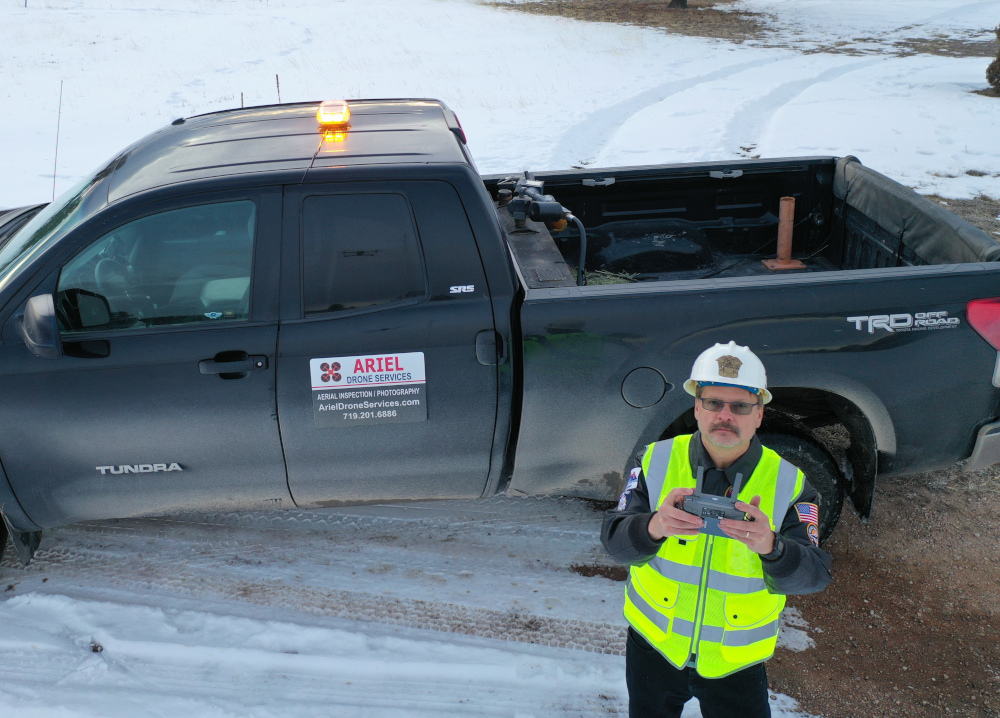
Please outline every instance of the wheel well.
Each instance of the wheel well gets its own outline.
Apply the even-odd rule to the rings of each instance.
[[[847,494],[856,512],[865,521],[871,515],[877,466],[876,442],[874,430],[869,420],[858,406],[843,396],[823,390],[798,387],[771,388],[773,399],[767,406],[759,433],[785,433],[810,441],[824,448],[831,456],[843,475]],[[675,419],[661,435],[660,440],[695,431],[697,427],[692,408]]]

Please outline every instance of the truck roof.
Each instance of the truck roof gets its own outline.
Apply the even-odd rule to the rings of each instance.
[[[320,102],[297,103],[228,110],[179,120],[132,145],[111,167],[108,202],[154,188],[187,181],[234,175],[361,165],[413,163],[468,163],[460,144],[461,131],[453,113],[440,101],[423,99],[349,101],[351,112],[350,127],[346,132],[323,134],[315,118]]]

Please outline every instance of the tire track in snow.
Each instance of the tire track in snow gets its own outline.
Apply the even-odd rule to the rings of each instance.
[[[488,530],[496,538],[516,536],[521,540],[572,543],[575,552],[596,552],[598,519],[588,504],[545,501],[494,499],[449,509],[446,505],[352,507],[333,511],[241,511],[177,517],[80,523],[51,531],[29,568],[21,567],[11,552],[1,564],[5,579],[41,592],[65,590],[96,596],[111,589],[141,601],[150,596],[232,601],[342,619],[383,624],[616,655],[624,650],[624,626],[607,622],[606,613],[596,621],[540,615],[537,608],[513,606],[510,610],[465,604],[453,594],[415,598],[400,592],[379,594],[381,583],[343,589],[331,564],[323,562],[324,577],[310,583],[293,574],[311,575],[309,560],[290,569],[288,559],[301,547],[303,555],[319,555],[337,545],[344,550],[342,565],[367,552],[359,567],[379,567],[380,538],[389,533],[403,536],[403,546],[415,539],[417,553],[402,557],[419,561],[410,567],[440,572],[442,553],[422,536],[457,533],[460,541],[481,539]],[[548,569],[529,568],[549,582],[546,571],[565,572],[569,563],[559,562]],[[484,551],[481,545],[472,547],[472,559]],[[495,570],[504,572],[509,564],[498,564]]]
[[[777,113],[813,86],[834,80],[863,68],[883,61],[880,57],[847,63],[826,70],[812,77],[788,82],[779,85],[766,94],[742,105],[735,113],[726,126],[720,146],[735,156],[749,156],[748,147],[758,147],[763,137]]]
[[[615,104],[592,112],[565,132],[553,147],[545,167],[553,169],[564,169],[576,165],[589,165],[621,128],[632,116],[651,106],[662,102],[672,96],[693,88],[746,71],[778,63],[798,53],[781,53],[781,55],[743,63],[727,65],[708,73],[691,78],[668,81]]]
[[[81,593],[104,592],[113,587],[157,595],[173,594],[193,598],[212,598],[285,609],[332,618],[399,626],[614,655],[624,655],[624,629],[621,625],[541,616],[526,612],[493,610],[442,602],[286,583],[280,580],[255,580],[248,577],[234,578],[189,570],[184,561],[171,561],[169,575],[163,575],[164,561],[159,557],[152,563],[133,553],[124,562],[120,553],[87,548],[77,551],[62,547],[57,551],[40,551],[31,566],[23,569],[7,558],[0,564],[10,573],[34,574],[45,573],[47,578],[64,574],[80,580],[74,590]]]

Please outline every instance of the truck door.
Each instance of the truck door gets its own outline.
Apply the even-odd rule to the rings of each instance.
[[[64,356],[54,360],[31,355],[23,341],[9,341],[12,316],[4,329],[4,345],[0,347],[0,457],[11,484],[29,517],[43,526],[81,520],[217,507],[290,505],[276,418],[274,364],[277,330],[277,256],[280,231],[281,192],[277,189],[246,196],[201,197],[133,215],[75,240],[81,248],[51,271],[35,293],[53,293]]]
[[[481,496],[487,480],[497,408],[497,366],[484,355],[483,344],[491,346],[494,330],[490,298],[477,248],[456,190],[444,181],[384,183],[318,184],[286,189],[285,198],[278,374],[278,412],[291,494],[298,505],[327,505],[345,501]]]

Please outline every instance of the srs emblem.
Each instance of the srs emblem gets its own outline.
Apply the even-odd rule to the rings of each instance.
[[[111,474],[150,473],[160,472],[183,471],[182,467],[177,462],[171,463],[142,464],[132,465],[104,466],[95,467],[102,475]]]

